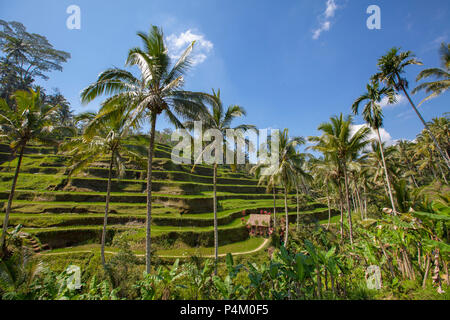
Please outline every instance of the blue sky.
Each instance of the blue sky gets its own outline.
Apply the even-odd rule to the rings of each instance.
[[[57,86],[67,98],[76,112],[97,109],[99,100],[82,107],[79,101],[79,92],[95,80],[99,73],[110,66],[123,67],[129,48],[140,45],[136,31],[148,31],[150,24],[162,26],[174,56],[191,39],[197,39],[195,58],[197,63],[186,79],[186,89],[211,92],[211,88],[221,88],[224,104],[238,104],[246,108],[248,115],[244,122],[263,128],[289,128],[291,134],[307,136],[317,134],[317,126],[334,114],[351,112],[350,105],[364,90],[369,78],[376,70],[377,59],[393,46],[413,51],[426,66],[411,66],[406,74],[411,88],[415,87],[415,78],[420,69],[439,66],[438,49],[440,42],[450,40],[450,2],[446,0],[413,1],[409,0],[383,1],[367,0],[225,1],[206,0],[124,1],[48,0],[32,1],[17,0],[0,2],[0,20],[23,22],[28,31],[45,35],[55,48],[71,52],[72,58],[64,66],[63,72],[52,72],[48,81],[38,81],[50,91]],[[423,127],[405,100],[400,97],[400,104],[385,107],[385,139],[413,139]],[[426,121],[450,111],[450,96],[448,93],[420,107]],[[81,30],[70,30],[66,27],[67,7],[74,4],[81,8]],[[367,7],[374,4],[381,8],[381,30],[370,30],[366,27]],[[156,126],[160,129],[170,126],[162,119]],[[424,96],[419,94],[412,98],[418,103]],[[361,118],[357,117],[354,122],[362,124]]]

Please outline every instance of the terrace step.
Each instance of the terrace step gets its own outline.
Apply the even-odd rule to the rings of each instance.
[[[28,245],[32,249],[34,253],[38,253],[42,251],[45,245],[45,248],[48,248],[48,245],[46,244],[42,246],[39,243],[34,237],[27,233],[21,232],[19,233],[19,237],[23,239],[26,245]]]
[[[78,192],[44,191],[20,190],[16,190],[15,199],[19,200],[36,201],[43,202],[47,201],[56,202],[104,202],[106,197],[106,193],[94,192]],[[178,195],[153,194],[152,198],[155,203],[164,205],[164,206],[177,209],[182,213],[203,213],[212,211],[213,200],[211,196],[207,195],[186,196]],[[131,193],[111,193],[111,202],[120,203],[146,203],[147,194]],[[271,199],[273,195],[267,194],[235,194],[230,193],[217,196],[218,201],[230,199],[241,199],[245,200],[256,199]],[[6,200],[9,195],[9,191],[0,191],[0,200]]]

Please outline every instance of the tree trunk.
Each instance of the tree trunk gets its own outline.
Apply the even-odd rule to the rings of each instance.
[[[287,188],[285,185],[284,189],[284,193],[285,215],[285,220],[286,218],[285,225],[285,237],[284,246],[287,247],[288,238],[289,226],[288,206],[287,199]]]
[[[363,209],[363,205],[360,195],[358,188],[358,187],[355,188],[356,192],[357,200],[361,216],[361,219],[364,220]]]
[[[385,174],[386,181],[388,189],[388,195],[390,198],[391,203],[394,216],[395,214],[396,216],[396,210],[392,193],[390,181],[389,177],[385,160],[383,148],[381,138],[378,127],[377,129],[376,129],[382,157],[383,166]]]
[[[388,256],[385,250],[383,243],[380,242],[380,246],[388,264],[388,265],[392,279],[395,278],[395,274],[394,270],[390,256]]]
[[[365,183],[363,186],[364,190],[363,188],[364,194],[364,209],[365,217],[367,220],[367,193]]]
[[[111,190],[112,169],[113,163],[113,153],[111,153],[111,157],[110,161],[108,177],[107,188],[107,192],[105,206],[105,211],[103,227],[101,242],[101,258],[102,264],[104,268],[106,267],[105,254],[105,246],[107,223],[109,211],[110,194]]]
[[[322,295],[322,285],[320,272],[320,268],[319,265],[316,269],[316,274],[317,286],[318,294],[318,298],[321,299]]]
[[[2,249],[2,253],[5,254],[6,252],[6,240],[5,242],[7,230],[8,229],[9,217],[12,205],[14,195],[18,177],[19,176],[20,168],[23,156],[25,146],[24,145],[20,147],[20,152],[12,184],[9,196],[3,224],[3,229],[0,241],[0,248]]]
[[[296,192],[297,208],[297,219],[296,223],[297,233],[299,230],[299,196],[298,187],[296,187]]]
[[[344,211],[343,198],[341,182],[339,181],[338,185],[339,193],[340,212],[340,229],[341,241],[343,241],[344,237],[344,223],[343,225],[344,217]]]
[[[148,161],[147,166],[148,164],[147,179],[147,206],[146,229],[146,273],[149,274],[151,270],[151,233],[152,211],[152,165],[154,149],[155,130],[156,124],[156,115],[154,114],[151,119],[151,129],[149,146],[148,155]]]
[[[343,164],[344,178],[347,204],[348,212],[349,232],[350,242],[352,246],[353,244],[353,235],[352,220],[350,204],[350,199],[348,185],[348,178],[346,165],[345,163]]]
[[[273,227],[275,230],[276,224],[276,187],[274,184],[273,189],[273,200],[274,204],[273,213],[274,217],[273,215]]]
[[[432,132],[413,102],[412,101],[404,86],[401,81],[399,74],[397,74],[400,86],[415,112],[419,118],[430,135],[433,141],[447,166],[447,167],[450,171],[450,161],[447,154],[443,152],[437,140]]]
[[[215,269],[214,274],[217,275],[218,261],[218,235],[217,214],[217,199],[216,190],[217,170],[217,163],[215,163],[213,169],[213,202],[214,222],[214,236],[215,256]]]
[[[426,281],[428,277],[429,271],[430,269],[431,259],[429,254],[427,254],[427,258],[426,262],[425,271],[423,279],[422,288],[425,289],[426,287]]]
[[[353,191],[351,194],[351,203],[353,206],[353,211],[357,212],[355,211],[357,211],[357,206],[355,200],[355,195]]]
[[[441,173],[442,176],[445,183],[446,184],[448,184],[448,182],[446,178],[445,174],[442,169],[441,165],[438,163],[437,164],[438,168]]]
[[[327,189],[327,198],[328,214],[328,222],[327,227],[326,229],[328,230],[330,226],[331,220],[331,214],[330,201],[328,187]]]

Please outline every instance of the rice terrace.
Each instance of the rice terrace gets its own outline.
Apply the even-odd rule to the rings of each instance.
[[[214,317],[220,314],[269,316],[271,304],[224,305],[194,304],[199,300],[449,300],[450,206],[450,95],[450,4],[446,1],[391,1],[297,0],[281,4],[269,1],[194,1],[62,2],[22,0],[0,4],[0,302],[8,300],[190,300],[172,311],[184,317]]]

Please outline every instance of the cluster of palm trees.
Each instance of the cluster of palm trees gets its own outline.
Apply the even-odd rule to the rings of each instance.
[[[376,187],[382,186],[389,200],[392,209],[384,211],[397,215],[397,204],[403,208],[404,204],[394,198],[393,181],[398,186],[401,179],[408,179],[416,187],[429,181],[426,176],[429,170],[435,179],[442,179],[445,184],[450,170],[448,154],[450,147],[449,117],[436,118],[430,123],[426,123],[407,92],[408,81],[401,76],[407,66],[421,64],[410,51],[402,52],[395,47],[378,60],[378,70],[366,87],[366,92],[356,99],[352,106],[353,114],[358,114],[363,103],[362,115],[367,125],[354,132],[353,116],[346,117],[342,114],[330,118],[330,122],[323,123],[318,128],[322,135],[307,138],[314,145],[309,148],[321,153],[323,158],[316,158],[309,154],[301,154],[295,151],[296,146],[306,143],[303,138],[288,138],[287,128],[283,133],[280,145],[280,166],[269,176],[260,176],[260,182],[268,185],[268,190],[274,190],[274,213],[276,209],[275,200],[276,185],[283,187],[285,198],[286,226],[285,245],[288,239],[288,219],[287,196],[293,186],[297,188],[297,214],[298,212],[298,181],[305,182],[305,177],[313,175],[313,187],[319,195],[326,195],[330,222],[332,202],[340,211],[340,236],[344,240],[344,212],[347,214],[350,244],[353,244],[352,209],[360,212],[362,219],[367,218],[367,209],[370,195],[374,198]],[[396,146],[387,147],[381,138],[380,129],[383,125],[383,113],[381,103],[385,98],[391,104],[396,103],[399,92],[404,94],[426,128],[417,138],[417,142],[400,141]],[[417,81],[427,77],[435,76],[441,80],[420,84],[413,92],[425,90],[430,94],[424,101],[443,93],[449,88],[450,46],[442,44],[440,52],[443,68],[426,69],[418,75]],[[266,164],[262,163],[253,168],[251,172],[257,175]],[[376,135],[376,140],[369,139],[372,130]],[[310,158],[302,165],[301,159]]]
[[[352,116],[334,116],[319,126],[320,136],[307,138],[313,144],[310,148],[322,154],[321,159],[297,150],[307,142],[304,137],[290,137],[288,129],[284,129],[280,137],[279,150],[272,150],[267,146],[269,152],[278,152],[280,162],[270,175],[261,175],[261,170],[270,165],[263,162],[252,168],[250,172],[260,177],[258,181],[274,193],[274,227],[276,223],[276,189],[281,189],[284,195],[285,218],[284,235],[284,246],[288,243],[289,228],[288,195],[295,190],[297,201],[297,226],[299,221],[300,191],[326,196],[330,218],[332,206],[340,210],[340,235],[344,239],[344,217],[346,213],[350,243],[353,244],[353,232],[352,211],[359,211],[362,219],[367,218],[368,201],[374,201],[374,194],[379,187],[384,188],[395,216],[398,210],[399,201],[395,199],[395,184],[401,179],[409,179],[416,187],[427,182],[426,171],[430,171],[436,179],[442,178],[447,183],[449,164],[449,121],[447,117],[434,119],[432,123],[425,122],[407,92],[408,82],[401,76],[407,66],[421,63],[414,58],[411,52],[401,52],[395,47],[378,61],[379,71],[373,76],[364,93],[351,106],[356,115],[364,103],[362,114],[368,125],[354,132]],[[164,115],[176,128],[192,129],[195,121],[201,121],[206,129],[217,129],[225,136],[226,129],[231,128],[233,120],[247,114],[242,106],[234,105],[224,108],[219,90],[208,93],[187,91],[183,90],[184,76],[191,66],[190,55],[196,42],[191,43],[176,61],[172,62],[165,43],[162,30],[153,25],[148,33],[138,32],[138,36],[142,41],[142,47],[130,48],[125,66],[137,66],[140,72],[137,76],[128,70],[116,68],[107,69],[98,76],[97,80],[82,91],[81,100],[86,104],[99,97],[105,97],[97,114],[84,113],[75,119],[87,123],[81,135],[64,142],[61,146],[61,151],[72,156],[71,175],[102,157],[108,157],[108,178],[101,252],[103,265],[105,265],[104,249],[112,179],[114,167],[119,177],[123,174],[127,159],[142,162],[143,154],[147,152],[147,161],[141,165],[147,168],[146,272],[150,273],[151,265],[152,181],[152,168],[154,152],[156,124],[160,115]],[[4,100],[0,100],[2,138],[12,140],[11,149],[20,154],[7,206],[1,242],[4,246],[10,211],[24,148],[30,141],[52,142],[51,133],[56,129],[50,119],[59,106],[52,107],[40,102],[40,93],[19,91],[14,96],[17,107],[13,111]],[[401,142],[390,148],[382,142],[379,130],[384,125],[381,102],[386,96],[390,103],[395,103],[398,92],[403,92],[426,128],[414,142]],[[442,48],[443,69],[429,69],[419,73],[418,80],[432,76],[440,77],[440,81],[424,83],[413,91],[425,90],[431,94],[427,99],[442,93],[449,87],[449,45]],[[218,161],[213,162],[213,198],[216,271],[218,258],[217,194],[216,192]],[[134,130],[148,123],[151,131],[148,136],[134,135]],[[377,141],[370,140],[371,129],[377,134]],[[241,125],[236,128],[245,129],[254,127],[250,125]],[[144,149],[143,140],[149,146]]]
[[[3,255],[6,251],[6,243],[5,238],[7,234],[8,222],[21,165],[25,149],[30,143],[42,143],[48,145],[57,145],[58,142],[56,138],[57,134],[71,128],[56,125],[55,116],[61,107],[60,105],[53,106],[44,102],[38,88],[38,91],[29,90],[31,91],[18,90],[11,97],[14,102],[14,107],[9,106],[5,99],[0,99],[0,139],[8,142],[12,152],[12,156],[17,156],[17,163],[7,203],[0,242],[1,254]]]

